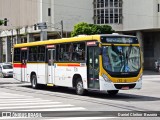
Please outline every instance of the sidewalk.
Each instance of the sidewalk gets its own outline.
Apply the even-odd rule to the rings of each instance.
[[[158,72],[151,70],[153,71],[149,70],[144,70],[143,73],[143,75],[160,75],[160,72]]]

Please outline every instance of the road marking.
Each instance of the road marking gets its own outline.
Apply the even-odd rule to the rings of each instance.
[[[23,110],[15,110],[18,111],[73,111],[74,109],[74,111],[87,110],[85,108],[81,107],[70,107],[68,108],[51,108],[41,109],[37,109]]]
[[[38,120],[103,120],[117,118],[119,117],[74,117],[60,118],[59,117],[53,118],[48,118],[50,119],[45,118],[41,117],[43,118],[39,118],[38,119]],[[31,118],[21,117],[4,117],[0,118],[1,119],[5,120],[4,119],[6,120],[9,119],[20,119],[20,120],[24,118],[25,119],[37,119],[38,118],[34,118]]]
[[[48,102],[42,101],[40,102],[36,102],[32,103],[34,102],[29,103],[25,103],[25,105],[23,101],[23,103],[7,103],[7,101],[4,105],[4,103],[0,103],[0,106],[7,106],[5,105],[9,106],[13,106],[17,105],[15,106],[20,105],[24,106],[29,105],[40,105],[51,104],[49,105],[56,104],[60,104],[62,102]]]
[[[47,102],[51,101],[50,102],[52,101],[50,100],[36,99],[37,98],[33,99],[26,99],[28,98],[24,99],[25,98],[21,99],[0,99],[0,103],[11,102],[24,102],[25,100],[25,102],[29,101],[36,102],[45,101],[43,102],[47,101],[45,102],[49,101]]]
[[[52,100],[48,100],[39,98],[36,98],[31,96],[27,96],[16,94],[7,93],[3,92],[0,92],[1,97],[0,100],[0,110],[11,111],[75,111],[86,110],[86,109],[82,107],[78,107],[71,104],[64,104],[61,102],[57,102]]]
[[[106,119],[119,118],[117,117],[73,117],[61,118],[57,118],[59,117],[56,118],[54,119],[58,120],[97,120],[100,119],[98,120]],[[53,120],[54,118],[53,119],[46,119],[47,120]],[[44,119],[42,119],[42,120],[46,120]]]
[[[4,101],[0,101],[0,104],[4,104],[13,103],[26,103],[35,102],[33,103],[42,102],[54,102],[50,100],[44,100],[40,99],[42,100],[34,100],[36,101],[32,100],[20,100],[22,101],[18,100],[14,100],[10,101],[6,100]]]
[[[48,108],[53,107],[51,108],[56,107],[70,107],[75,105],[67,104],[62,104],[60,105],[50,105],[36,106],[16,106],[2,107],[0,105],[0,109],[17,109],[18,107],[18,109],[22,108],[23,110],[27,108],[42,108],[47,107]]]

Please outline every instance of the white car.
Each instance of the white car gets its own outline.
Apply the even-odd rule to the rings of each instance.
[[[0,76],[4,78],[5,77],[13,77],[13,68],[11,64],[9,63],[0,63]]]

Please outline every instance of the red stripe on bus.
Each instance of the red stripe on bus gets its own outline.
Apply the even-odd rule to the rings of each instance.
[[[13,67],[16,68],[26,68],[26,65],[22,64],[13,64]]]

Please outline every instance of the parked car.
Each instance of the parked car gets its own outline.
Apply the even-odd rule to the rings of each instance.
[[[13,69],[12,64],[8,63],[0,63],[0,76],[4,78],[5,77],[13,77]]]

